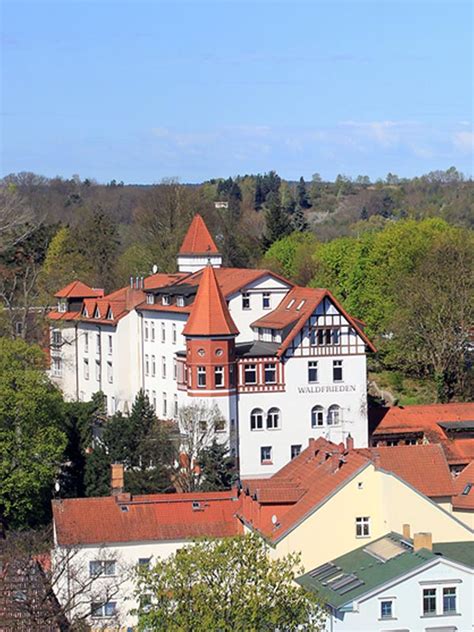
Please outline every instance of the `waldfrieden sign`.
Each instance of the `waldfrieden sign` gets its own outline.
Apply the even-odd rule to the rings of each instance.
[[[317,393],[340,392],[351,392],[356,391],[356,385],[341,385],[321,386],[314,386],[303,386],[297,387],[299,393]]]

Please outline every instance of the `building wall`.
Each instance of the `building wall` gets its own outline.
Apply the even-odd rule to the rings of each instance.
[[[355,612],[338,613],[328,624],[327,629],[333,632],[358,632],[404,630],[412,632],[424,632],[428,630],[445,631],[456,630],[460,632],[467,632],[472,629],[473,613],[472,589],[473,585],[473,571],[444,559],[434,565],[421,570],[414,571],[402,581],[394,582],[367,599],[362,599],[353,605]],[[442,591],[443,587],[455,587],[457,592],[457,614],[442,614]],[[438,611],[436,616],[423,616],[423,588],[433,588],[437,590],[437,604]],[[380,603],[384,600],[393,600],[393,619],[381,619]]]
[[[308,571],[325,562],[348,552],[391,531],[402,533],[404,523],[411,526],[411,533],[427,531],[432,532],[433,542],[466,541],[472,539],[472,533],[467,526],[457,522],[451,515],[441,509],[434,503],[414,490],[394,476],[375,469],[373,465],[369,464],[315,512],[304,520],[276,544],[273,554],[279,556],[292,552],[301,552],[303,566]],[[366,517],[370,518],[370,536],[366,538],[356,537],[355,521],[357,517]]]

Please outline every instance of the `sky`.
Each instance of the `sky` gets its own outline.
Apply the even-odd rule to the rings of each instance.
[[[469,176],[473,171],[473,4],[470,0],[284,1],[185,1],[136,0],[44,1],[3,0],[1,64],[2,84],[1,175],[27,170],[50,177],[79,175],[103,182],[155,183],[171,176],[185,182],[276,170],[284,179],[309,178],[316,173],[329,180],[337,175],[383,177],[390,171],[406,178],[453,165]]]

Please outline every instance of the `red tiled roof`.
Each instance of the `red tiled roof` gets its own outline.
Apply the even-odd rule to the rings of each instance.
[[[66,286],[57,292],[54,296],[58,298],[83,298],[100,297],[104,296],[104,289],[94,289],[85,284],[79,280],[75,280],[70,283]]]
[[[214,268],[208,264],[203,272],[189,318],[183,330],[183,335],[237,335],[239,332],[230,314],[224,298],[218,285]]]
[[[178,254],[192,254],[196,255],[215,254],[219,252],[212,237],[201,215],[200,214],[196,214],[193,219],[186,234]]]
[[[420,491],[426,496],[431,497],[451,496],[453,492],[453,481],[445,455],[441,446],[437,444],[426,444],[424,445],[408,445],[360,449],[356,451],[369,456],[376,466],[382,469],[395,474]]]
[[[452,504],[455,509],[474,509],[474,461],[471,461],[454,480],[454,492],[455,494],[452,499]]]
[[[176,283],[184,278],[189,276],[189,273],[175,273],[171,274],[163,273],[156,273],[144,278],[144,289],[147,290],[157,289],[163,287]]]
[[[226,492],[178,494],[160,494],[132,497],[130,502],[117,502],[115,497],[69,499],[53,500],[53,517],[59,545],[96,544],[166,540],[189,540],[200,536],[220,537],[242,534],[242,527],[235,515],[239,502],[235,491]],[[193,509],[193,502],[200,502],[200,509]]]
[[[277,355],[281,356],[289,346],[291,342],[303,327],[321,302],[327,297],[335,305],[361,337],[371,350],[375,351],[374,347],[360,326],[359,322],[352,318],[347,313],[331,294],[328,290],[324,289],[294,286],[288,293],[275,310],[258,319],[252,323],[252,327],[265,327],[277,329],[285,329],[291,326],[291,330],[286,335],[279,348]]]
[[[251,283],[267,275],[271,276],[285,283],[288,287],[292,287],[292,283],[279,275],[267,269],[225,268],[227,267],[222,267],[214,269],[218,284],[223,295],[227,298],[233,294],[241,290]],[[192,285],[198,285],[205,269],[196,272],[179,282]]]

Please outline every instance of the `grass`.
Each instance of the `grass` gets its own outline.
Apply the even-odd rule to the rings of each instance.
[[[408,377],[397,371],[390,371],[386,370],[378,372],[369,372],[369,379],[375,382],[379,388],[390,392],[396,399],[399,406],[436,403],[436,389],[433,380],[429,379],[419,379]]]

